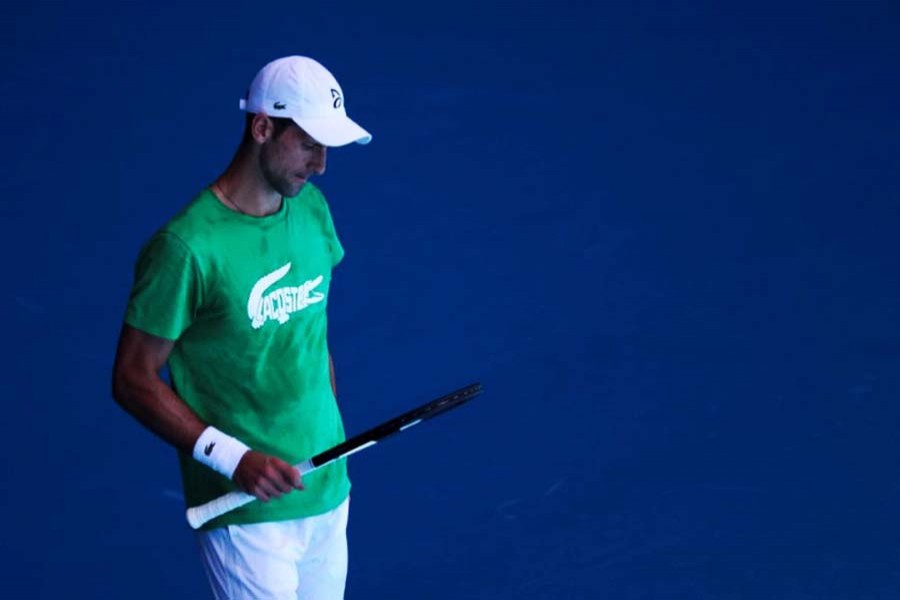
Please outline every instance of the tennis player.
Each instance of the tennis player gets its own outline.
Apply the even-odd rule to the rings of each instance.
[[[342,459],[303,477],[292,465],[344,441],[345,435],[336,399],[333,365],[327,343],[326,314],[333,269],[345,256],[323,194],[308,180],[325,172],[327,148],[371,141],[371,135],[346,115],[344,91],[329,71],[312,58],[292,56],[270,62],[257,73],[240,105],[247,114],[243,138],[229,167],[148,240],[139,254],[114,365],[113,396],[120,405],[153,432],[178,449],[186,503],[193,507],[238,488],[260,499],[209,522],[197,533],[202,557],[215,598],[300,599],[330,600],[343,598],[347,569],[347,526],[350,482]],[[159,373],[167,364],[170,384]]]

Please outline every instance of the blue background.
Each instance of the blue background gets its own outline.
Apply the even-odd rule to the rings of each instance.
[[[900,346],[898,311],[900,119],[900,9],[895,2],[739,3],[722,2],[290,3],[274,6],[163,2],[114,3],[37,1],[2,8],[3,192],[3,312],[6,316],[1,564],[4,586],[23,598],[201,598],[209,594],[191,533],[184,521],[175,453],[119,409],[110,397],[110,370],[136,253],[145,239],[228,164],[244,127],[237,103],[256,71],[270,59],[289,54],[313,55],[338,76],[350,115],[375,134],[373,144],[332,150],[327,174],[320,179],[348,254],[334,278],[330,333],[347,430],[354,433],[475,379],[487,390],[477,401],[352,458],[353,500],[348,598],[900,599],[900,480],[897,437]]]

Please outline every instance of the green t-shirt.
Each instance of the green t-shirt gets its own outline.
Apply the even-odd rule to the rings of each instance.
[[[296,197],[284,199],[279,212],[260,218],[229,211],[207,188],[149,240],[139,255],[125,320],[132,327],[176,342],[167,362],[173,389],[202,419],[256,449],[296,464],[345,440],[344,429],[329,377],[326,312],[332,269],[345,255],[335,231],[326,201],[320,191],[308,182]],[[292,519],[324,513],[338,506],[349,494],[350,484],[343,459],[304,476],[305,490],[292,492],[267,503],[253,502],[210,522],[205,529],[228,525]],[[234,483],[188,456],[179,453],[187,506],[196,506],[237,488]]]

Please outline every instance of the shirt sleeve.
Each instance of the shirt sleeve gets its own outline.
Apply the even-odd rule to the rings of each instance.
[[[200,303],[202,286],[195,259],[186,244],[176,235],[163,232],[155,235],[141,250],[135,267],[134,280],[127,307],[125,320],[128,325],[152,335],[175,341],[192,323]]]

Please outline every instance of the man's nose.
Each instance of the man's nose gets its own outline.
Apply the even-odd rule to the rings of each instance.
[[[311,160],[311,167],[314,173],[318,175],[324,174],[326,170],[327,160],[327,148],[321,146],[314,154]]]

